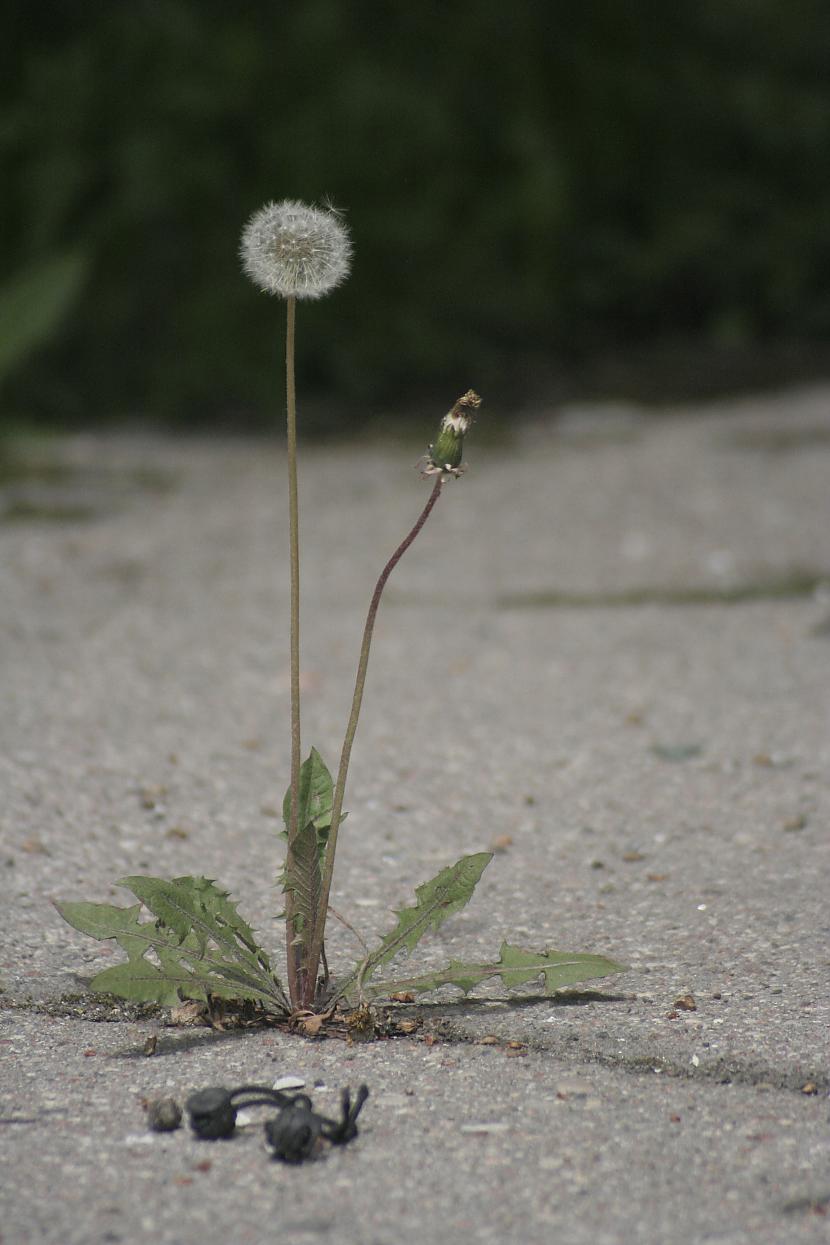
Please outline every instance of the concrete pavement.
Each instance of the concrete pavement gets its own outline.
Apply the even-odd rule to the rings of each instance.
[[[382,932],[416,885],[465,852],[498,847],[473,903],[412,956],[411,971],[496,952],[500,941],[606,953],[630,970],[560,999],[506,1003],[496,986],[465,1003],[447,991],[414,1011],[422,1026],[408,1037],[366,1045],[304,1041],[273,1031],[224,1034],[171,1027],[166,1017],[99,1008],[81,981],[115,958],[59,921],[52,899],[127,900],[111,883],[127,873],[204,873],[227,884],[268,948],[279,949],[278,810],[287,778],[287,587],[282,454],[267,443],[83,437],[40,447],[0,485],[0,595],[3,604],[0,832],[7,895],[2,914],[3,1242],[258,1241],[273,1237],[376,1243],[439,1240],[647,1243],[827,1241],[830,1218],[830,832],[830,390],[819,388],[655,416],[614,406],[518,416],[482,409],[503,443],[468,446],[469,475],[448,486],[425,531],[395,573],[380,611],[332,901],[367,937]],[[313,448],[302,456],[304,736],[334,765],[348,709],[357,645],[374,576],[423,503],[413,447]],[[325,1111],[342,1083],[372,1086],[357,1143],[295,1172],[268,1162],[254,1122],[226,1146],[146,1133],[140,1100],[156,1093],[286,1074],[302,1075]],[[358,953],[351,933],[332,927],[329,959],[343,967]]]

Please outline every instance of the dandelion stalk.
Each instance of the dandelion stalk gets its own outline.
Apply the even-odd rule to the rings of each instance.
[[[301,767],[299,558],[299,538],[295,369],[295,330],[296,298],[317,299],[332,290],[348,276],[351,247],[345,227],[336,212],[314,208],[296,201],[268,204],[252,217],[243,231],[241,250],[243,269],[262,291],[286,298],[286,387],[289,500],[290,597],[290,715],[291,733],[290,808],[285,875],[292,875],[296,839],[304,827],[299,826],[300,771]],[[286,887],[286,947],[289,996],[294,1009],[302,1006],[309,993],[307,943],[311,930],[300,928],[292,889]]]
[[[428,500],[414,526],[395,551],[383,569],[376,585],[369,608],[363,634],[350,715],[342,748],[338,772],[334,790],[330,826],[323,870],[321,896],[317,919],[308,952],[308,975],[306,983],[307,988],[316,981],[317,971],[324,941],[327,912],[333,874],[335,853],[352,747],[357,728],[367,673],[373,631],[382,593],[393,570],[422,529],[441,493],[444,477],[438,475]],[[313,993],[307,1004],[313,1004]]]
[[[482,400],[471,389],[459,399],[443,420],[435,444],[429,447],[423,474],[436,476],[432,492],[414,525],[383,568],[372,596],[363,633],[350,715],[344,739],[333,797],[330,826],[323,869],[320,903],[314,930],[308,950],[306,988],[311,991],[308,1006],[314,1002],[313,991],[323,946],[338,833],[353,742],[356,733],[363,697],[375,620],[385,586],[393,570],[423,528],[441,493],[444,482],[450,476],[458,477],[463,470],[461,459],[464,436]]]
[[[300,688],[300,595],[299,540],[295,365],[295,338],[296,298],[292,295],[286,299],[286,374],[287,454],[289,494],[290,606],[290,722],[291,744],[290,781],[290,810],[286,869],[292,868],[293,847],[298,831],[301,747]],[[296,942],[294,893],[289,890],[286,894],[287,956],[287,977],[291,999],[303,997],[304,987]]]

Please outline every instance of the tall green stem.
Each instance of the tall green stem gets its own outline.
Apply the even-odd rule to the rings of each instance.
[[[382,594],[388,579],[397,564],[422,529],[440,495],[444,476],[438,475],[429,498],[414,526],[386,564],[377,582],[370,604],[364,629],[350,715],[342,749],[338,773],[333,795],[331,822],[324,865],[320,898],[314,930],[305,961],[307,970],[305,1006],[313,1005],[319,962],[323,946],[337,839],[342,810],[351,751],[358,723],[369,660],[370,648],[375,621]]]
[[[290,712],[291,734],[290,807],[286,864],[286,873],[292,870],[294,844],[298,831],[300,771],[301,764],[300,689],[300,658],[299,647],[300,625],[299,517],[298,496],[295,367],[295,324],[296,298],[291,296],[287,298],[286,343],[287,454],[289,495],[290,599]],[[300,1006],[306,992],[303,967],[296,942],[294,894],[289,890],[285,894],[287,975],[290,999],[294,1007]]]

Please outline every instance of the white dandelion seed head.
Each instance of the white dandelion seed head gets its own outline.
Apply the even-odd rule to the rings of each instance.
[[[284,297],[315,299],[324,296],[348,277],[352,247],[347,230],[339,214],[290,200],[269,203],[253,215],[243,230],[240,252],[244,272],[264,292]]]

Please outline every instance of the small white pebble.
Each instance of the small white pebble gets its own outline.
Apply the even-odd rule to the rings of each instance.
[[[274,1090],[285,1090],[298,1089],[304,1087],[306,1082],[303,1078],[296,1076],[286,1075],[277,1079],[273,1084]]]
[[[691,1065],[695,1067],[699,1067],[699,1058],[697,1054],[694,1054],[691,1058]]]

